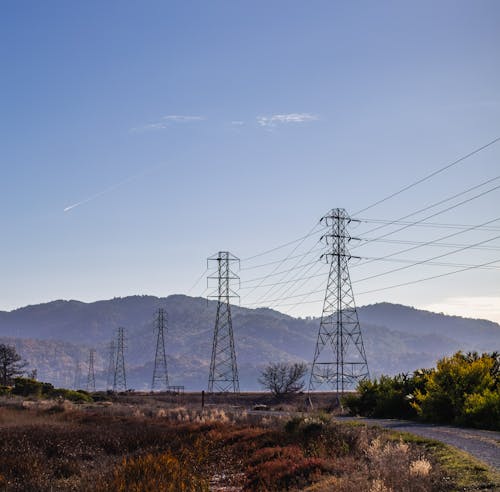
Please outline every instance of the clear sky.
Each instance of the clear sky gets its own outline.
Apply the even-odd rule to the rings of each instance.
[[[169,1],[49,1],[3,1],[0,18],[0,159],[1,173],[0,310],[61,298],[87,301],[136,294],[203,293],[203,281],[189,290],[205,268],[205,258],[219,250],[228,250],[243,259],[307,234],[327,210],[340,206],[353,213],[500,136],[500,3],[496,1],[312,1]],[[500,262],[454,275],[377,292],[369,291],[500,259],[499,220],[486,231],[475,229],[445,241],[457,245],[484,244],[447,255],[459,246],[424,246],[395,257],[411,263],[447,253],[431,265],[423,264],[368,280],[363,279],[410,263],[376,261],[351,268],[358,304],[387,301],[500,321]],[[418,186],[359,215],[366,219],[395,220],[500,175],[500,142]],[[259,289],[241,289],[242,305],[271,305],[265,300],[280,299],[282,309],[302,298],[294,296],[318,289],[322,276],[297,284],[289,281],[325,271],[296,269],[295,260],[267,267],[249,268],[262,263],[305,252],[314,246],[315,237],[241,264],[242,287],[258,284],[250,279],[274,273]],[[495,190],[431,219],[436,223],[478,225],[500,217],[500,190]],[[461,229],[412,227],[386,238],[397,241],[431,241]],[[409,246],[373,241],[351,251],[366,258],[381,257]],[[493,182],[408,220],[418,220],[500,184]],[[377,223],[360,223],[351,233],[365,239],[394,230],[394,226],[368,234]],[[321,301],[293,306],[294,315],[320,315]],[[267,284],[288,281],[267,294]],[[314,249],[307,261],[318,257]],[[315,293],[307,302],[323,297]]]

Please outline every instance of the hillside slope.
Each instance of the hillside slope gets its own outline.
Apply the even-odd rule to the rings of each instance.
[[[104,388],[108,354],[106,346],[118,326],[126,327],[128,348],[126,355],[129,385],[137,389],[147,389],[151,378],[154,347],[154,319],[156,310],[162,306],[168,311],[168,326],[167,347],[171,384],[184,384],[187,389],[200,389],[206,386],[216,305],[214,301],[178,295],[165,298],[150,296],[133,296],[89,303],[74,301],[57,301],[0,313],[0,340],[15,344],[32,368],[37,368],[40,378],[65,386],[73,383],[78,360],[85,376],[85,362],[89,347],[97,348],[97,384]],[[358,308],[371,375],[390,374],[432,366],[439,357],[460,350],[489,351],[500,348],[500,326],[489,321],[468,319],[427,312],[404,306],[383,303]],[[310,363],[315,345],[319,320],[294,318],[269,309],[250,309],[234,306],[232,311],[241,386],[242,390],[258,389],[257,379],[260,368],[269,361],[286,360],[302,360]]]

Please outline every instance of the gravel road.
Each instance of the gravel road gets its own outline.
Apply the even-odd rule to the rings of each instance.
[[[342,417],[338,420],[346,420],[363,422],[369,425],[376,425],[396,431],[408,432],[413,434],[440,441],[465,451],[480,460],[494,468],[500,471],[500,432],[458,428],[456,427],[417,423],[409,421],[378,419]]]

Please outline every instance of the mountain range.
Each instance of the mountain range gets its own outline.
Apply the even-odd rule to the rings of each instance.
[[[89,303],[59,300],[0,313],[0,343],[14,344],[31,369],[37,369],[38,379],[64,387],[85,386],[89,348],[96,348],[95,370],[97,387],[105,388],[109,354],[108,345],[120,325],[126,328],[127,347],[125,353],[128,385],[136,389],[149,389],[152,375],[155,345],[155,318],[158,308],[163,307],[167,313],[167,335],[166,339],[170,384],[186,386],[186,390],[206,389],[211,352],[216,306],[217,302],[181,295],[174,295],[164,298],[149,296],[133,296]],[[485,352],[500,349],[500,325],[491,321],[465,318],[429,312],[402,305],[379,303],[358,308],[358,312],[371,376],[409,372],[422,367],[432,367],[438,359],[459,350]],[[257,380],[262,367],[271,361],[311,361],[316,343],[319,320],[312,318],[295,318],[267,308],[251,309],[232,305],[232,314],[241,390],[260,390]]]

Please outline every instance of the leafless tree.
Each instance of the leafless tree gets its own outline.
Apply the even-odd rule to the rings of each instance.
[[[281,398],[287,395],[299,392],[304,389],[304,383],[303,379],[307,371],[307,365],[302,362],[290,363],[280,362],[278,363],[271,363],[263,369],[258,380],[261,385],[273,393],[276,397]]]

